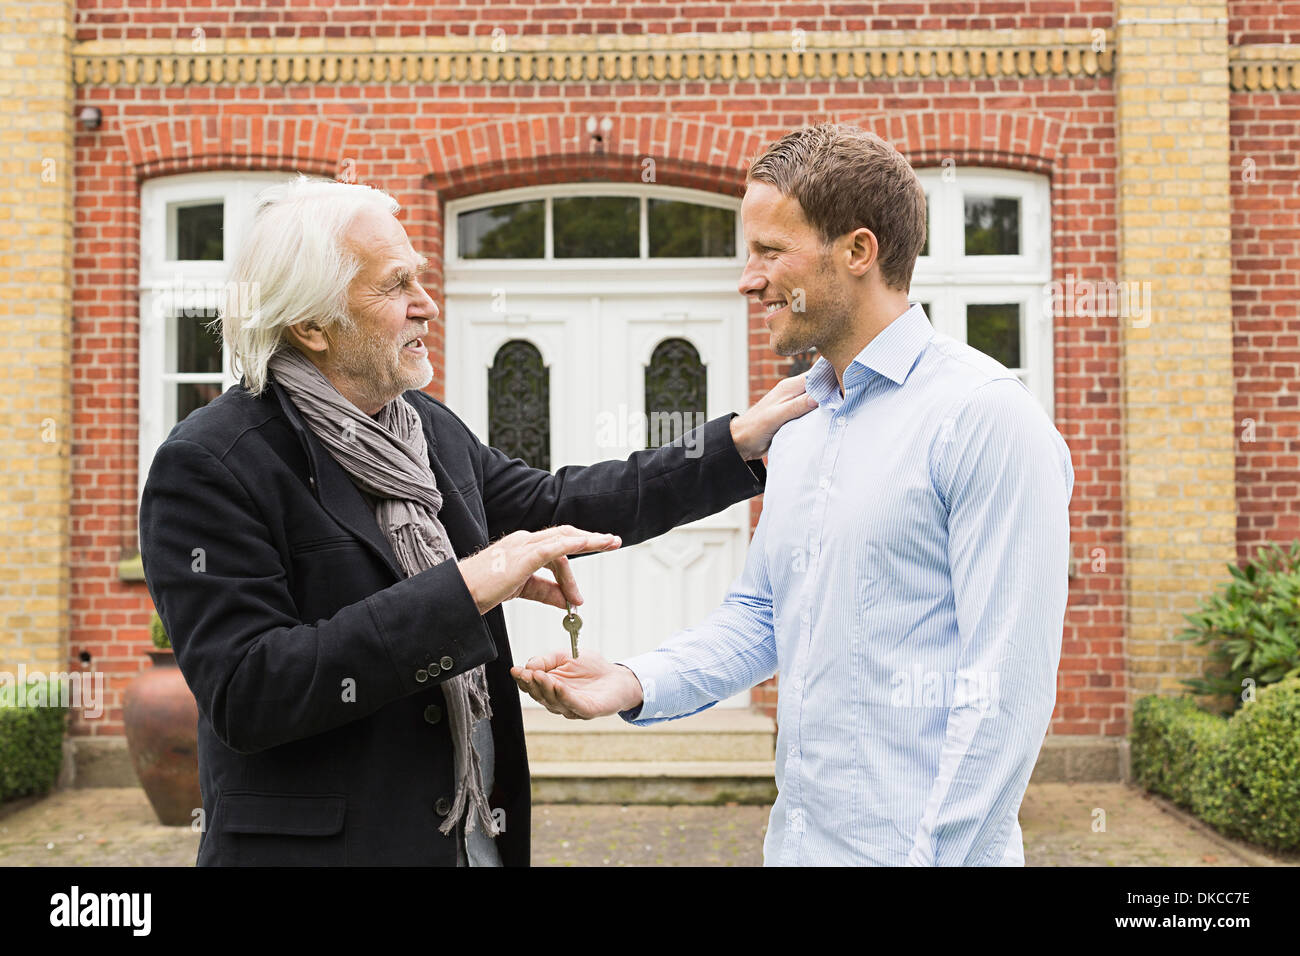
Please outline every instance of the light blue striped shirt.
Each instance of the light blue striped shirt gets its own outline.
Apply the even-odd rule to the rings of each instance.
[[[762,513],[742,572],[724,601],[701,625],[680,632],[656,650],[624,661],[644,685],[644,703],[631,722],[643,726],[695,713],[780,672],[776,774],[778,793],[763,850],[766,865],[1024,865],[1018,810],[1053,710],[1068,581],[1069,503],[1074,478],[1068,448],[1043,409],[1016,376],[995,360],[934,330],[915,302],[862,350],[846,370],[843,397],[830,364],[821,357],[808,374],[807,389],[820,406],[780,429],[772,445]]]

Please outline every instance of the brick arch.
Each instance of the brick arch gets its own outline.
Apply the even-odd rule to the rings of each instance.
[[[609,117],[610,127],[596,143],[588,132],[586,115],[506,119],[450,131],[425,141],[429,165],[426,182],[443,200],[519,186],[569,182],[641,182],[646,157],[654,160],[654,183],[688,187],[740,197],[748,164],[767,143],[751,131],[722,128],[699,120],[662,117]]]
[[[348,126],[311,117],[215,115],[158,119],[123,127],[122,134],[129,161],[140,179],[173,173],[237,169],[249,171],[291,169],[332,178],[340,172]]]
[[[1061,145],[1068,124],[1060,119],[1033,114],[997,110],[975,113],[917,113],[877,115],[850,121],[892,143],[915,167],[939,165],[945,158],[952,158],[960,164],[1003,167],[1050,174],[1062,164]]]

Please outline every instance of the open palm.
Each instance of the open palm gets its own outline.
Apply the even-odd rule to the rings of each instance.
[[[611,663],[595,652],[584,651],[576,661],[564,650],[531,659],[525,665],[512,667],[511,672],[520,688],[552,712],[574,719],[588,719],[617,713],[641,703],[641,688],[634,674],[627,668]]]

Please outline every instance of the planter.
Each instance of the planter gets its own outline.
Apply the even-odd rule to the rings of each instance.
[[[148,651],[154,666],[129,684],[124,695],[124,723],[129,752],[135,771],[158,818],[165,825],[177,826],[192,824],[195,810],[202,808],[197,753],[197,704],[177,665],[171,649]]]

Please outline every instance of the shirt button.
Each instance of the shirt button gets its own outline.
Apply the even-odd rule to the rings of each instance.
[[[791,745],[788,750],[788,756],[792,758],[796,756],[797,752],[797,748],[793,745]]]
[[[801,615],[801,622],[805,625],[809,623],[810,619],[809,613],[805,611]]]
[[[429,704],[424,711],[424,719],[430,724],[437,724],[441,718],[442,712],[440,707],[435,704]]]
[[[415,680],[420,683],[427,681],[429,674],[425,669],[421,668],[416,671],[414,675]]]
[[[440,659],[439,664],[440,668],[445,671],[450,670],[454,667],[454,660],[449,656],[444,656]]]
[[[829,488],[829,482],[828,478],[824,477],[819,480],[819,488],[824,489]]]
[[[447,798],[443,797],[438,799],[434,808],[436,813],[441,816],[445,816],[450,812],[451,804]]]

